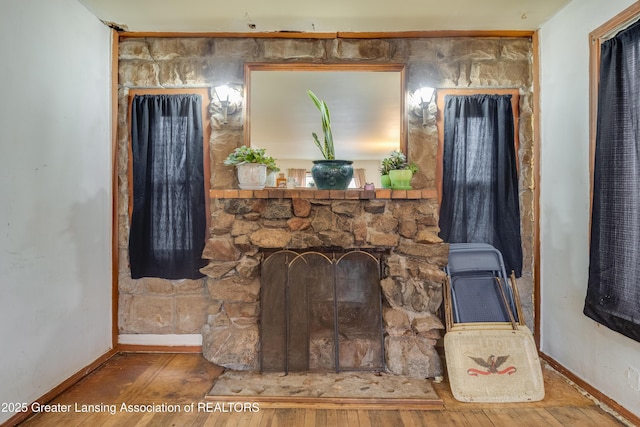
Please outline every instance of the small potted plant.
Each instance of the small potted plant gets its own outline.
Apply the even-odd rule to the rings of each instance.
[[[317,134],[312,131],[312,136],[315,144],[322,153],[324,160],[314,160],[311,172],[315,185],[319,189],[335,189],[342,190],[348,188],[353,176],[353,172],[352,161],[335,159],[335,151],[329,109],[325,101],[320,100],[310,89],[307,93],[321,114],[321,121],[323,133],[323,141],[321,142]]]
[[[228,156],[224,161],[225,165],[236,167],[240,189],[262,190],[265,186],[268,174],[277,172],[280,170],[277,166],[274,158],[266,155],[265,149],[242,146],[237,148],[232,152]]]
[[[398,150],[394,150],[389,157],[385,158],[381,161],[380,174],[381,172],[381,183],[383,188],[402,189],[411,189],[411,180],[414,174],[418,171],[418,167],[413,163],[408,163],[407,159],[405,154]]]
[[[381,165],[379,169],[381,177],[381,184],[382,188],[391,188],[390,178],[389,176],[389,172],[393,167],[393,160],[390,156],[381,160]]]

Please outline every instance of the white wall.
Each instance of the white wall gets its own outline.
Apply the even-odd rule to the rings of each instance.
[[[540,28],[541,65],[541,144],[542,148],[541,165],[541,346],[543,351],[581,378],[635,414],[640,416],[640,344],[597,324],[582,314],[587,285],[589,229],[589,33],[632,4],[632,0],[575,0]]]
[[[75,0],[2,0],[0,8],[0,94],[0,308],[0,402],[32,402],[108,351],[111,345],[111,268],[110,101],[110,31]],[[0,423],[14,414],[0,412]]]

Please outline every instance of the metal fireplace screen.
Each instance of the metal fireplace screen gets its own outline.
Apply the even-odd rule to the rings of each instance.
[[[381,268],[380,255],[359,251],[343,253],[332,253],[279,251],[269,256],[262,264],[261,279],[261,371],[289,372],[294,371],[381,371],[384,367],[384,360],[380,286]]]

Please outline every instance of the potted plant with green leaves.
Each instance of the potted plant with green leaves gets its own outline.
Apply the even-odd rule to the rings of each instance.
[[[381,164],[379,169],[381,177],[381,184],[382,188],[391,188],[390,178],[389,175],[389,171],[393,169],[393,158],[389,157],[385,157],[387,158],[382,159]]]
[[[348,188],[353,176],[353,171],[352,160],[335,160],[335,150],[331,125],[331,119],[329,109],[325,101],[319,99],[311,90],[307,90],[308,95],[321,114],[321,122],[323,133],[323,140],[321,141],[316,132],[312,132],[312,136],[315,144],[321,152],[324,159],[313,161],[313,165],[311,172],[315,185],[319,189],[334,189],[343,190]]]
[[[380,170],[381,176],[381,183],[383,188],[402,189],[411,189],[411,180],[413,176],[418,170],[417,164],[408,162],[405,154],[397,149],[391,152],[389,157],[384,158],[381,162]]]
[[[232,151],[224,161],[225,165],[236,167],[240,189],[260,190],[264,188],[269,174],[277,172],[280,170],[274,158],[266,155],[266,149],[241,146]]]

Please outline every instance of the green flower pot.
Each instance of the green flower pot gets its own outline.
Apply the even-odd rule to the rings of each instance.
[[[406,169],[400,170],[393,170],[389,171],[389,175],[391,183],[391,188],[394,189],[404,190],[411,189],[411,181],[413,174],[412,170]]]
[[[382,175],[381,178],[381,184],[382,188],[391,188],[391,183],[389,175]]]

